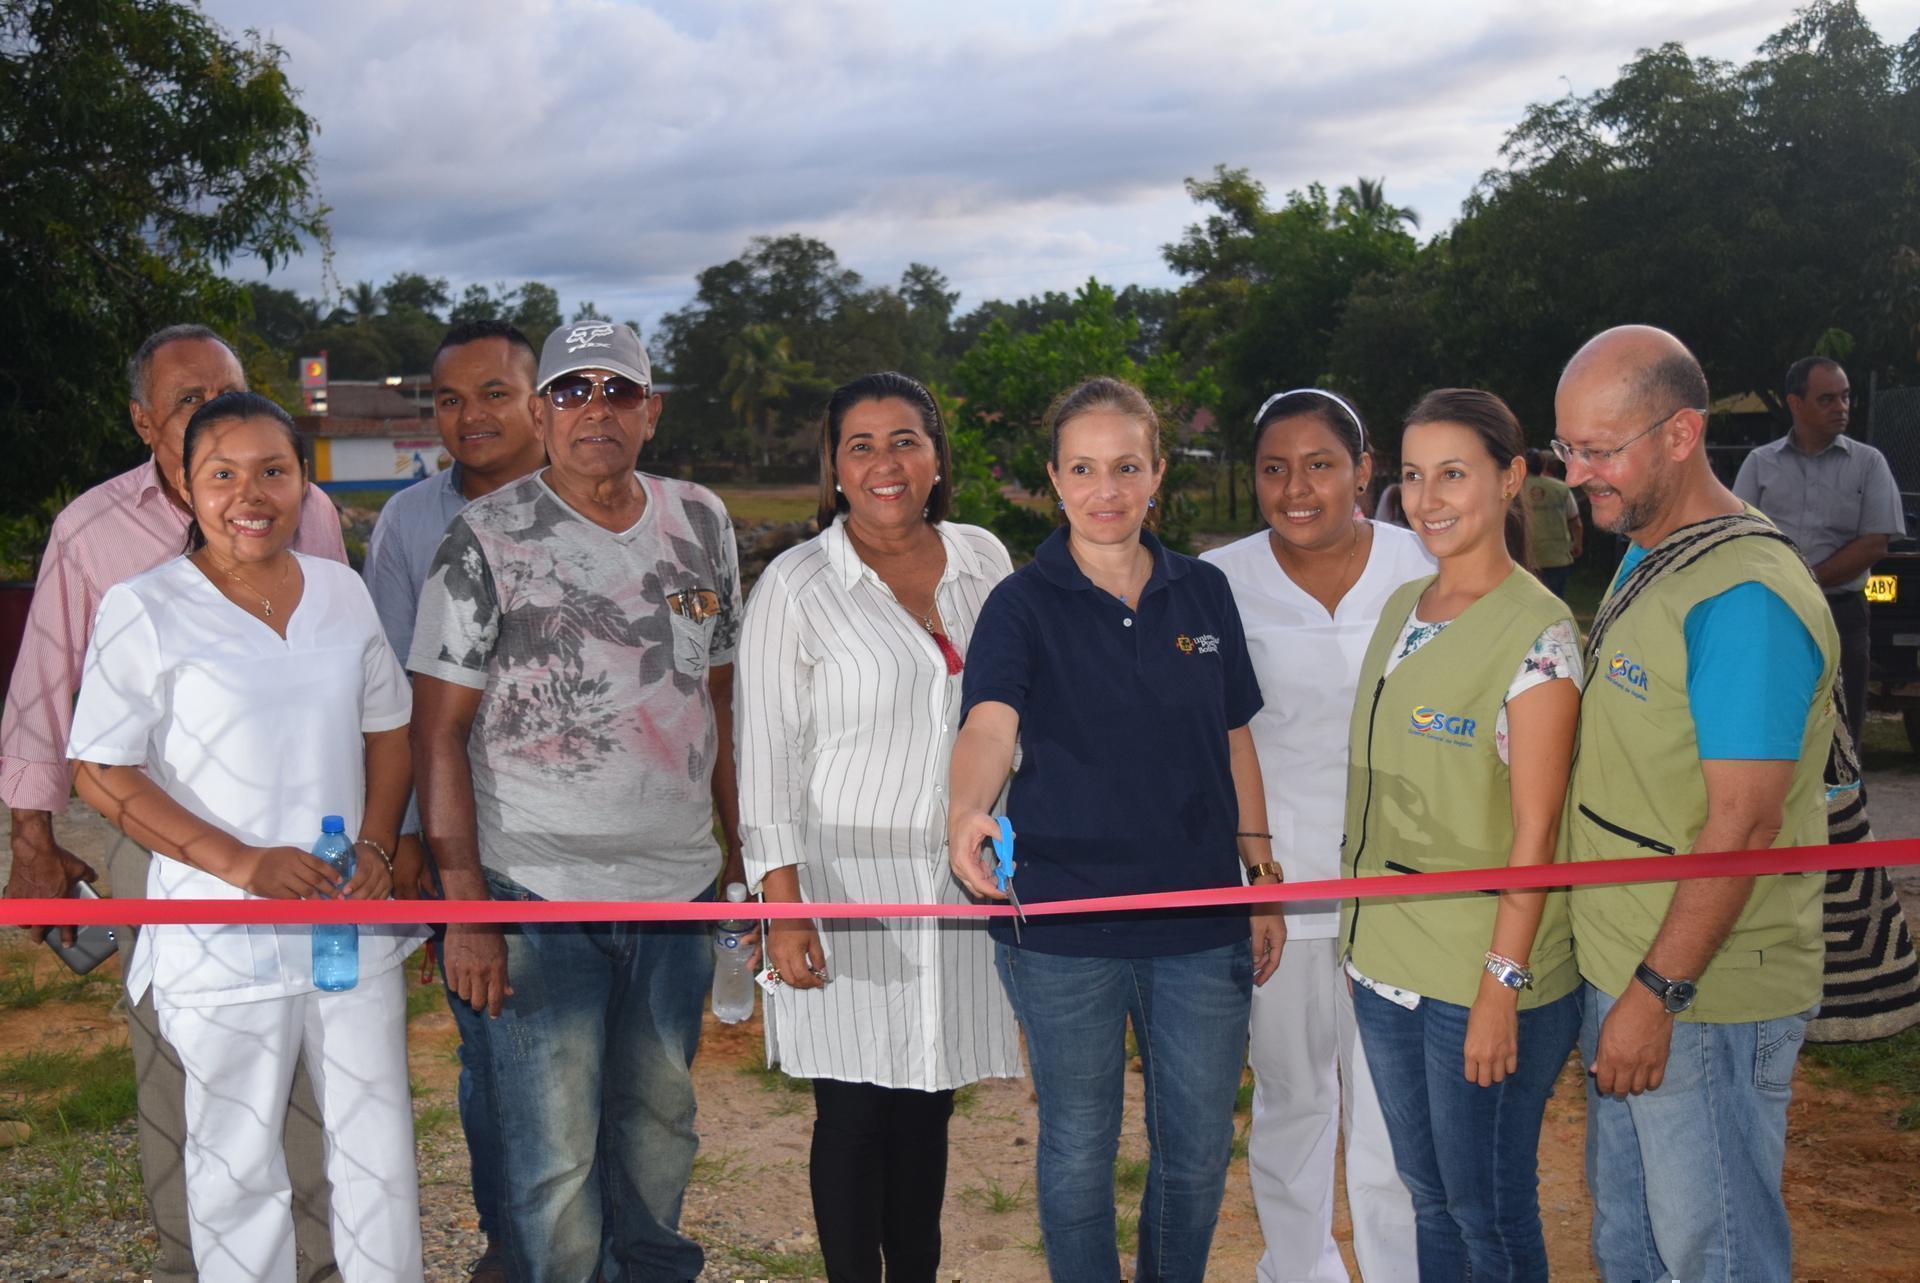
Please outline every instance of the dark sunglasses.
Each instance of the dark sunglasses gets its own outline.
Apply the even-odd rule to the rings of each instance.
[[[628,411],[639,407],[649,398],[648,386],[618,375],[596,378],[583,374],[560,377],[548,387],[547,396],[556,408],[570,410],[586,408],[597,387],[607,405],[615,411]]]

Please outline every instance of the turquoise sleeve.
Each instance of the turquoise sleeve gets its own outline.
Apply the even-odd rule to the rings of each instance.
[[[1774,591],[1751,581],[1696,604],[1687,615],[1684,629],[1688,650],[1688,693],[1701,759],[1792,760],[1799,758],[1809,705],[1823,667],[1823,657],[1805,625]]]

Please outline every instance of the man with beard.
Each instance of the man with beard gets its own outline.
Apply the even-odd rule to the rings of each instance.
[[[1713,477],[1704,450],[1707,383],[1695,358],[1669,333],[1627,325],[1592,338],[1565,368],[1556,397],[1556,452],[1590,497],[1594,522],[1632,541],[1589,637],[1579,743],[1568,792],[1563,858],[1586,860],[1818,844],[1826,841],[1825,769],[1839,641],[1821,593],[1791,544]],[[1716,1282],[1789,1276],[1790,1232],[1780,1189],[1791,1073],[1823,981],[1822,879],[1815,874],[1575,887],[1571,897],[1577,960],[1585,983],[1581,1052],[1589,1073],[1587,1171],[1595,1208],[1591,1247],[1603,1278]]]
[[[1738,497],[1760,509],[1795,542],[1823,590],[1841,640],[1843,683],[1849,732],[1858,745],[1865,713],[1870,657],[1869,615],[1864,589],[1869,569],[1887,551],[1890,537],[1906,533],[1898,486],[1882,453],[1846,435],[1852,401],[1848,378],[1838,363],[1825,357],[1806,357],[1794,363],[1785,374],[1784,393],[1793,423],[1787,436],[1751,451],[1742,464],[1732,490]]]

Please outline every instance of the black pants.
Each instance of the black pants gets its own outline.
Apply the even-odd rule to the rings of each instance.
[[[1869,609],[1863,591],[1830,594],[1826,599],[1840,638],[1840,679],[1845,698],[1848,728],[1857,749],[1860,743],[1866,710],[1868,681],[1871,659]]]
[[[830,1283],[881,1283],[883,1257],[885,1283],[933,1283],[941,1254],[940,1216],[944,1198],[948,1150],[948,1125],[953,1109],[954,1092],[899,1089],[827,1079],[814,1079],[816,1118],[811,1145],[810,1184],[821,1249]]]

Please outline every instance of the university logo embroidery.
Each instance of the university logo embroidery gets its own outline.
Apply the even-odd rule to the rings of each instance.
[[[576,352],[586,347],[607,346],[601,341],[613,335],[613,325],[604,323],[590,325],[578,325],[567,334],[566,341],[569,353]]]
[[[1176,637],[1175,646],[1184,654],[1190,654],[1194,653],[1196,646],[1195,640],[1183,632]]]
[[[1218,654],[1220,640],[1217,635],[1205,634],[1194,637],[1181,632],[1175,640],[1176,647],[1184,654]]]
[[[1632,660],[1622,651],[1616,651],[1608,663],[1605,676],[1608,682],[1640,700],[1646,700],[1649,687],[1649,678],[1643,666]]]

